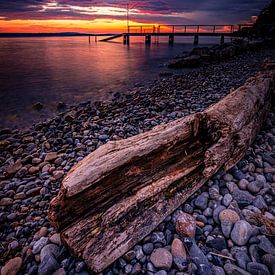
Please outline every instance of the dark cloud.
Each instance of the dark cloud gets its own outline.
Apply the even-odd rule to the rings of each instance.
[[[253,15],[257,15],[262,8],[269,3],[269,0],[190,0],[138,0],[134,1],[120,0],[42,0],[0,0],[0,16],[8,20],[15,19],[83,19],[92,20],[98,18],[106,18],[121,19],[126,17],[122,14],[111,15],[101,14],[94,14],[91,12],[85,12],[85,8],[101,6],[125,8],[127,3],[130,2],[130,5],[135,7],[135,12],[132,12],[131,19],[141,22],[178,23],[231,23],[248,19]],[[195,17],[188,17],[187,13],[194,13]],[[45,9],[45,6],[51,4],[51,8]],[[78,9],[71,9],[72,5],[80,8]]]

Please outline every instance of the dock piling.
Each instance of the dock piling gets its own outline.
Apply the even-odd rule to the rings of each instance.
[[[196,34],[194,37],[194,44],[196,47],[199,43],[199,35]]]
[[[222,34],[220,43],[221,45],[224,44],[225,40],[224,34],[223,36]]]
[[[126,35],[123,35],[123,44],[125,45],[129,45],[130,41],[130,36],[128,34],[124,34]]]
[[[174,35],[169,35],[169,45],[173,45],[174,43]]]
[[[145,39],[145,43],[146,45],[150,45],[151,43],[151,35],[147,34],[146,33]]]

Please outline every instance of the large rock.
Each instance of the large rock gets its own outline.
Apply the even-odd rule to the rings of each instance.
[[[240,246],[241,246],[245,245],[251,236],[252,232],[252,226],[247,222],[243,220],[239,220],[241,221],[236,222],[233,229],[231,233],[231,238],[234,243]]]
[[[150,257],[150,259],[154,266],[159,269],[169,270],[171,268],[173,259],[171,254],[167,249],[161,248],[159,248],[154,250]]]
[[[219,220],[222,222],[230,222],[235,223],[240,220],[240,218],[238,214],[233,210],[229,209],[226,209],[222,211],[219,214]]]
[[[12,259],[11,259],[5,264],[1,270],[1,275],[16,275],[19,271],[22,265],[22,258],[20,257],[16,257]]]
[[[191,259],[194,264],[196,265],[197,269],[197,274],[203,274],[208,275],[206,274],[211,274],[211,268],[209,262],[207,258],[201,250],[196,244],[194,240],[190,238],[186,237],[185,237],[183,241],[184,241],[185,245],[187,248]]]
[[[176,239],[173,240],[171,247],[171,252],[174,257],[181,257],[182,259],[186,259],[186,250],[181,240],[180,240],[176,238]]]
[[[193,238],[195,237],[196,225],[196,221],[193,216],[183,212],[182,212],[177,216],[176,223],[176,230],[179,235],[183,237],[188,237]]]

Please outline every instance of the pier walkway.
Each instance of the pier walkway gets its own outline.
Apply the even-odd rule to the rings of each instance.
[[[145,37],[145,44],[151,44],[152,37],[156,37],[155,38],[158,43],[160,37],[168,37],[168,44],[174,44],[175,37],[180,36],[194,36],[194,45],[199,45],[199,36],[203,36],[220,37],[221,44],[224,43],[225,37],[234,37],[243,26],[239,24],[235,31],[235,25],[156,25],[132,25],[128,26],[128,30],[127,32],[111,36],[99,41],[106,42],[123,36],[123,44],[130,44],[130,37]]]

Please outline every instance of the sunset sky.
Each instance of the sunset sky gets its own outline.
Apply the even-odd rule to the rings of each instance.
[[[111,0],[4,0],[0,0],[0,32],[63,32],[70,31],[95,33],[110,32],[118,32],[125,31],[126,25],[126,5],[128,1],[132,8],[130,14],[130,24],[229,24],[249,21],[251,17],[257,15],[259,11],[269,3],[269,0],[166,0],[154,0],[150,1],[142,0],[137,1]]]

